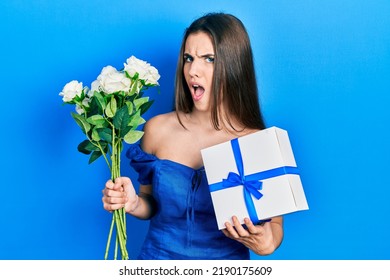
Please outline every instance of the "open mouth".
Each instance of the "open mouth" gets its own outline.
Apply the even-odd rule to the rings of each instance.
[[[205,91],[205,90],[202,86],[195,84],[193,86],[192,84],[193,92],[193,97],[194,101],[199,101],[202,97]]]

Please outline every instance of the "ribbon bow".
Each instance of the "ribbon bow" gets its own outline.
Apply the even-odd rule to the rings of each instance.
[[[245,176],[240,177],[237,173],[231,172],[229,172],[227,179],[223,179],[223,187],[226,188],[233,187],[239,185],[243,185],[246,191],[247,191],[253,195],[256,199],[259,199],[264,195],[259,191],[262,190],[262,183],[261,181],[253,180],[246,180]]]

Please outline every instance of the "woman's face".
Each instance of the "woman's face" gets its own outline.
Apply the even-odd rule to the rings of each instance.
[[[188,37],[185,44],[184,55],[184,65],[183,72],[193,100],[195,109],[201,111],[205,111],[209,110],[214,68],[214,48],[210,37],[207,33],[201,32],[190,34]]]

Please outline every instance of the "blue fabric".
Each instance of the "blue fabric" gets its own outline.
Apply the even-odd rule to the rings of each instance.
[[[249,250],[239,242],[229,239],[218,229],[204,167],[197,170],[176,162],[159,158],[143,151],[138,144],[131,145],[126,155],[130,160],[130,164],[139,174],[138,181],[144,185],[153,185],[153,195],[158,205],[157,214],[151,219],[149,228],[138,259],[249,259]]]

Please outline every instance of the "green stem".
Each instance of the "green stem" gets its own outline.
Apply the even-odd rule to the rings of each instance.
[[[114,259],[117,259],[118,245],[121,252],[122,257],[123,261],[128,259],[128,253],[126,247],[126,241],[127,237],[126,230],[126,213],[124,208],[120,208],[122,209],[114,210],[113,215],[113,222],[116,226],[116,231],[115,250]],[[122,143],[121,139],[116,140],[115,132],[115,128],[113,126],[112,131],[112,138],[111,167],[111,177],[113,181],[120,176],[120,155],[122,148]],[[110,233],[113,231],[110,229]],[[109,240],[111,238],[109,235]]]
[[[127,240],[126,224],[126,213],[125,208],[120,209],[122,210],[122,224],[124,229],[125,229],[123,233],[124,233],[124,238]]]
[[[108,258],[109,249],[111,241],[112,235],[113,230],[115,222],[114,216],[113,215],[112,220],[109,232],[108,240],[106,246],[105,256],[104,259],[107,260]]]
[[[122,258],[123,259],[128,259],[128,256],[126,248],[126,241],[123,234],[124,228],[123,230],[120,216],[120,210],[115,210],[114,212],[116,225],[117,229],[117,236],[119,240],[119,246],[121,250]]]
[[[111,162],[112,166],[111,175],[113,181],[118,177],[119,177],[117,173],[119,173],[119,168],[117,165],[117,159],[115,159],[119,156],[117,150],[116,143],[115,138],[116,140],[115,128],[116,127],[112,126],[112,140],[111,147],[112,145]]]
[[[116,235],[115,244],[114,256],[114,260],[117,260],[118,250],[118,244],[119,238],[118,240],[118,235]],[[113,214],[113,218],[115,217]]]

